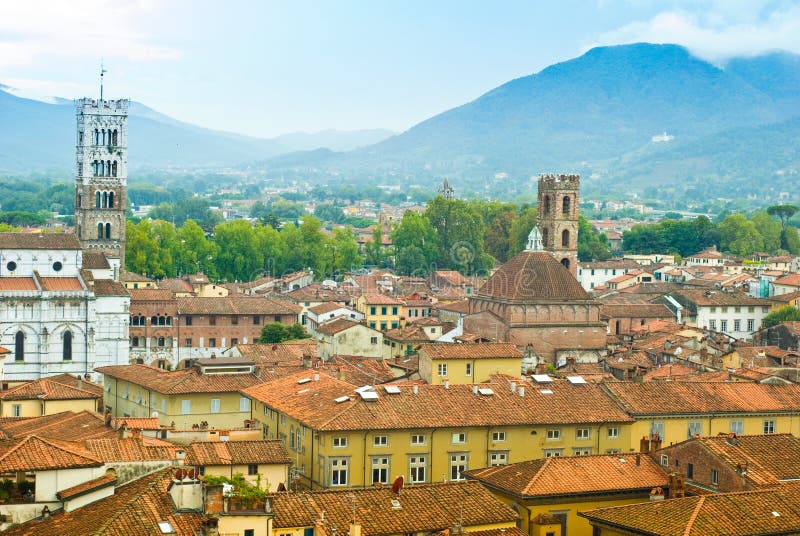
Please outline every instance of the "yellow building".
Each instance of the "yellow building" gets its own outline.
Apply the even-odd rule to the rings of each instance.
[[[800,385],[774,385],[751,383],[652,382],[641,383],[621,382],[610,382],[604,386],[635,421],[632,427],[632,437],[637,443],[640,438],[657,434],[662,440],[662,447],[683,441],[696,435],[709,436],[732,433],[752,435],[756,434],[787,433],[800,436]],[[631,444],[629,448],[638,450],[638,444]]]
[[[521,529],[528,534],[537,534],[544,519],[549,525],[553,517],[559,522],[560,534],[575,536],[592,536],[592,528],[586,519],[578,517],[578,512],[604,507],[644,502],[648,501],[654,488],[666,489],[670,481],[666,471],[647,454],[617,454],[613,455],[562,457],[528,461],[509,465],[472,470],[467,472],[467,478],[476,480],[489,489],[502,501],[516,510],[521,519]]]
[[[387,295],[376,293],[368,293],[360,296],[356,301],[356,308],[365,315],[365,321],[371,328],[383,331],[389,329],[394,329],[399,327],[400,319],[403,314],[403,302]]]
[[[103,397],[102,387],[93,383],[68,374],[59,375],[24,383],[6,391],[0,392],[0,417],[36,417],[44,415],[50,415],[67,411],[79,412],[84,411],[94,412],[98,410],[98,405]]]
[[[514,377],[521,373],[523,353],[513,344],[507,343],[432,343],[419,345],[419,372],[422,379],[431,384],[440,384],[446,381],[453,384],[488,382],[492,375],[501,374]]]
[[[283,442],[276,440],[253,440],[251,441],[212,441],[194,442],[187,446],[185,464],[196,467],[202,475],[211,475],[231,478],[238,473],[242,474],[246,481],[262,490],[275,492],[281,484],[286,489],[289,484],[289,467],[291,459]]]
[[[256,375],[254,362],[244,358],[213,358],[196,360],[194,365],[186,369],[170,371],[142,365],[124,365],[101,367],[95,369],[104,375],[104,404],[114,417],[158,417],[162,425],[186,429],[203,426],[207,428],[243,428],[251,417],[250,400],[240,394],[240,390],[259,383],[261,379]]]
[[[469,385],[389,385],[376,388],[360,388],[326,375],[300,372],[242,390],[252,401],[253,416],[265,437],[285,440],[303,486],[311,489],[367,486],[377,483],[388,484],[398,475],[404,475],[408,484],[462,480],[464,470],[552,456],[625,451],[631,445],[630,426],[632,420],[599,386],[558,381],[545,386],[499,378],[490,383]]]

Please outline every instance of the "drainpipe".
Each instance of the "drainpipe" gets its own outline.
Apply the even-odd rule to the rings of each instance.
[[[363,488],[367,488],[367,459],[366,454],[367,436],[369,432],[365,430],[363,441],[363,450],[362,454],[363,458],[364,473],[363,478]]]

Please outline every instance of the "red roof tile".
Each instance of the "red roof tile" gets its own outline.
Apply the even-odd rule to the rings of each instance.
[[[33,277],[0,277],[0,291],[34,291],[38,290]]]
[[[505,358],[522,359],[523,354],[514,344],[508,343],[430,343],[420,345],[419,351],[424,353],[432,359],[482,359]]]
[[[545,252],[523,251],[498,269],[478,291],[475,295],[516,300],[592,300],[572,274],[551,255]]]

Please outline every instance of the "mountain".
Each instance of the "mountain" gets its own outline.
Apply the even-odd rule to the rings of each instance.
[[[328,130],[317,133],[294,133],[270,139],[264,139],[208,129],[177,120],[135,101],[130,103],[129,118],[129,163],[131,170],[147,168],[193,168],[230,166],[295,151],[323,148],[347,150],[377,142],[393,134],[391,131],[378,129],[353,131]],[[0,174],[27,174],[33,172],[70,175],[74,164],[75,114],[72,101],[56,98],[49,102],[23,98],[12,93],[9,87],[0,84]]]
[[[461,106],[439,114],[398,135],[371,146],[341,154],[323,153],[265,162],[267,168],[278,168],[292,162],[297,171],[305,166],[326,174],[342,173],[369,178],[376,175],[400,181],[412,177],[458,177],[481,188],[487,178],[503,171],[520,180],[543,171],[576,171],[610,181],[628,176],[647,162],[659,172],[656,162],[668,169],[683,169],[668,176],[679,181],[685,178],[681,173],[742,178],[799,165],[797,154],[798,124],[789,120],[800,115],[800,56],[782,53],[733,60],[723,69],[693,56],[683,46],[643,44],[593,48],[581,57],[551,66],[538,73],[510,81]],[[764,146],[759,137],[767,136],[777,144],[769,171],[759,167],[747,153],[749,144]],[[736,153],[718,142],[734,131],[745,138],[735,138]],[[669,143],[654,143],[652,137],[665,132],[674,137]],[[702,155],[696,166],[680,161],[688,155]],[[644,183],[662,178],[664,174],[653,173],[637,179]]]

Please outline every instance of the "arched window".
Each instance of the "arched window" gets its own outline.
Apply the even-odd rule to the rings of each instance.
[[[108,193],[108,206],[109,208],[113,208],[114,206],[114,193],[113,191]]]
[[[134,347],[138,347],[139,345],[139,338],[138,336],[134,336],[131,340],[131,346]]]
[[[112,176],[115,177],[117,176],[117,161],[113,161],[112,166]]]
[[[63,335],[62,360],[68,361],[72,360],[72,343],[73,337],[71,331],[65,331]]]
[[[104,191],[102,194],[102,208],[107,208],[108,206],[108,193]]]
[[[571,198],[568,196],[564,196],[562,202],[562,211],[563,215],[569,215],[570,213]]]
[[[562,232],[561,239],[561,243],[562,247],[569,247],[570,243],[570,236],[569,230],[563,230]]]
[[[114,129],[113,132],[113,138],[112,142],[115,147],[118,143],[118,133],[117,129]]]
[[[543,200],[544,202],[544,214],[549,214],[550,212],[550,197],[547,195],[545,195]]]
[[[111,162],[109,159],[106,163],[106,175],[104,176],[111,176]]]
[[[99,145],[99,133],[98,129],[95,129],[94,132],[94,143],[95,145]]]
[[[95,204],[96,208],[100,208],[101,206],[101,195],[100,191],[96,191],[95,196]]]
[[[168,326],[171,326],[172,324],[172,317],[170,316],[171,317],[166,317],[166,322]]]
[[[106,223],[105,226],[105,237],[106,239],[110,239],[111,237],[111,225],[110,223]]]
[[[166,325],[166,317],[160,316],[158,318],[158,325],[162,326],[165,325]]]
[[[564,258],[561,260],[561,264],[567,268],[569,269],[570,265],[570,262],[568,258]]]
[[[151,323],[150,321],[151,326],[156,326],[158,322],[158,317],[154,316],[151,317]]]
[[[22,331],[18,331],[15,336],[15,361],[24,361],[25,347],[25,336]]]
[[[158,340],[158,347],[163,348],[165,345],[165,338],[163,337],[159,337]]]
[[[97,234],[98,234],[97,238],[103,238],[104,234],[104,227],[102,222],[101,222],[97,224]]]
[[[544,228],[541,232],[542,238],[542,243],[543,247],[549,247],[549,241],[548,243],[549,235],[549,230],[548,228]]]

